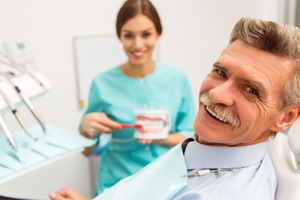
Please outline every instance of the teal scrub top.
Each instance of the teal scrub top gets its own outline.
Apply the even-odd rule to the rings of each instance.
[[[174,132],[180,132],[188,137],[193,134],[193,123],[195,115],[195,107],[191,90],[187,77],[181,69],[173,66],[168,66],[156,61],[155,70],[148,76],[141,78],[132,78],[125,75],[118,66],[107,71],[97,76],[92,82],[89,97],[88,108],[85,113],[98,112],[103,112],[112,119],[120,123],[130,124],[135,123],[134,109],[163,109],[168,111],[171,117],[172,124],[170,134]],[[123,178],[133,174],[170,149],[171,147],[155,144],[141,145],[134,137],[134,129],[124,129],[120,130],[114,130],[109,141],[102,151],[102,155],[98,173],[98,181],[96,185],[96,195],[100,194],[105,188],[109,188]]]

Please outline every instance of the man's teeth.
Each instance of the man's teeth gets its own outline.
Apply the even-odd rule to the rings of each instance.
[[[206,106],[206,110],[212,115],[216,118],[223,122],[227,123],[227,120],[223,117],[221,117],[219,116],[207,107]]]

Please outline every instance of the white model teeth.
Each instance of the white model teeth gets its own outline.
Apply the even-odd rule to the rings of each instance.
[[[206,106],[206,110],[212,115],[216,118],[223,122],[227,123],[227,120],[222,117],[219,116],[207,107]]]

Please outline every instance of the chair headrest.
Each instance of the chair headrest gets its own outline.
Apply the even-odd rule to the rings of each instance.
[[[288,134],[288,141],[290,148],[294,155],[297,161],[300,161],[300,122],[298,119],[294,125],[289,129]]]

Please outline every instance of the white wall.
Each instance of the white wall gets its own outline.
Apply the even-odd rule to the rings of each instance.
[[[46,76],[53,85],[52,91],[36,100],[35,103],[46,122],[64,128],[76,131],[82,114],[78,105],[72,41],[74,36],[90,35],[115,32],[115,19],[118,9],[124,0],[22,0],[0,0],[0,42],[23,39],[29,42],[36,61],[38,70]],[[184,69],[190,80],[196,102],[200,84],[223,48],[227,45],[229,34],[235,22],[241,17],[248,16],[274,20],[284,22],[283,6],[284,0],[152,0],[161,15],[164,31],[161,39],[160,54],[163,62],[179,66]],[[6,116],[17,130],[19,127],[10,116]],[[26,108],[21,110],[26,113]]]

